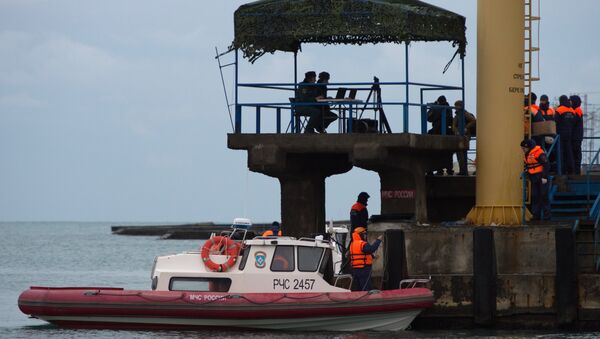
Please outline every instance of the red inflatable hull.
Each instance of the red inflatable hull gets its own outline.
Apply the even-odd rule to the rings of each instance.
[[[366,329],[387,330],[404,329],[421,310],[433,306],[433,294],[428,288],[417,288],[364,292],[308,293],[247,293],[243,294],[227,293],[125,290],[117,288],[75,287],[56,288],[42,287],[32,287],[20,295],[18,302],[20,310],[24,313],[61,326],[83,328],[123,328],[140,329],[216,327],[229,327],[296,330],[362,330]]]

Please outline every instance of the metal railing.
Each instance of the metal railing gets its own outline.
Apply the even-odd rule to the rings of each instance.
[[[347,90],[354,90],[358,93],[368,92],[367,98],[371,100],[371,95],[382,88],[401,87],[417,87],[420,92],[420,102],[412,102],[406,98],[401,101],[383,101],[377,94],[372,96],[372,100],[362,101],[348,98],[319,102],[295,102],[296,89],[304,84],[290,83],[237,83],[237,92],[242,88],[246,88],[287,92],[289,103],[282,100],[271,102],[236,102],[235,107],[234,133],[263,133],[266,129],[262,126],[266,110],[271,112],[270,118],[274,118],[275,128],[271,129],[271,133],[300,133],[301,117],[297,114],[298,109],[307,106],[317,107],[338,106],[334,109],[340,113],[338,132],[343,133],[352,133],[352,126],[356,119],[361,119],[366,112],[372,111],[374,120],[378,121],[378,132],[382,133],[386,132],[392,133],[391,128],[386,131],[387,117],[392,116],[397,117],[396,112],[386,111],[401,106],[402,122],[401,132],[405,133],[409,132],[410,116],[420,114],[420,132],[426,135],[428,124],[427,114],[429,109],[437,109],[441,111],[441,130],[439,134],[444,135],[448,134],[444,126],[451,126],[453,121],[447,121],[447,113],[451,116],[452,111],[456,107],[424,102],[425,93],[432,91],[460,91],[463,98],[463,87],[411,82],[354,82],[319,84],[315,83],[307,86],[328,86],[328,91],[333,92],[341,87]],[[250,114],[254,114],[255,127],[252,132],[244,131],[243,124],[244,118]],[[458,122],[457,126],[462,136],[465,124],[463,110],[458,110]],[[398,94],[400,90],[392,89],[390,93]],[[397,126],[394,126],[393,130],[397,130]],[[414,110],[410,108],[419,108]],[[240,95],[236,93],[236,97]]]
[[[593,255],[595,266],[596,271],[600,271],[600,250],[599,252],[600,243],[600,194],[598,194],[589,212],[590,220],[594,220],[593,237]],[[591,173],[596,173],[600,172],[600,170],[594,168],[594,164],[598,164],[598,161],[600,153],[600,148],[595,152],[594,156],[588,165],[586,169],[587,200],[589,205],[591,197]]]

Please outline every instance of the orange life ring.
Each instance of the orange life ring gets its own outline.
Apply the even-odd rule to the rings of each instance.
[[[287,259],[284,256],[280,255],[276,255],[273,259],[272,268],[273,268],[278,271],[287,271],[289,268],[289,263]],[[278,263],[277,265],[275,264]]]
[[[209,270],[219,272],[224,272],[231,268],[236,263],[240,249],[240,245],[228,237],[220,236],[215,236],[215,237],[208,239],[201,248],[201,257],[205,265]],[[216,250],[221,251],[224,244],[225,253],[229,258],[225,263],[217,264],[210,259],[210,253]]]

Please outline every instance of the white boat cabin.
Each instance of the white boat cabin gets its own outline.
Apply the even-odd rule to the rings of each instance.
[[[334,266],[339,267],[341,259],[338,243],[317,239],[282,237],[259,237],[249,240],[242,240],[243,245],[235,264],[225,272],[214,272],[207,268],[199,251],[156,257],[152,273],[152,289],[162,291],[226,292],[233,293],[302,293],[347,292],[351,284],[351,277],[347,275],[334,275]],[[223,263],[231,258],[223,254],[210,254],[209,259],[216,263]]]

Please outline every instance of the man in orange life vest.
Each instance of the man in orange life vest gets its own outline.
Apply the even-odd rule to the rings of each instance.
[[[548,120],[552,121],[556,120],[554,118],[555,110],[550,105],[548,95],[544,94],[540,97],[539,112],[540,113],[543,120],[549,121]]]
[[[576,117],[573,131],[572,142],[573,151],[574,167],[574,172],[577,176],[581,174],[582,148],[582,144],[584,135],[583,114],[581,107],[581,98],[577,95],[570,96],[571,107],[574,112]]]
[[[521,148],[524,154],[524,163],[531,185],[531,200],[533,219],[536,220],[546,220],[550,218],[550,211],[547,194],[547,168],[546,170],[547,159],[546,154],[540,146],[536,145],[534,141],[530,139],[526,139],[521,142]]]
[[[274,236],[274,235],[278,236],[282,236],[282,231],[280,230],[280,226],[279,222],[275,221],[274,221],[271,226],[271,229],[264,232],[263,232],[262,236]]]
[[[357,201],[351,208],[350,214],[351,228],[352,233],[356,227],[362,227],[367,228],[368,215],[368,211],[366,207],[368,203],[369,194],[365,192],[361,192],[358,196]]]
[[[372,289],[371,282],[371,268],[373,260],[373,253],[376,252],[381,243],[382,236],[379,236],[375,242],[371,245],[366,241],[367,237],[366,229],[363,227],[356,227],[352,234],[352,241],[350,245],[350,260],[352,268],[353,285],[352,288],[353,291],[368,291]]]

